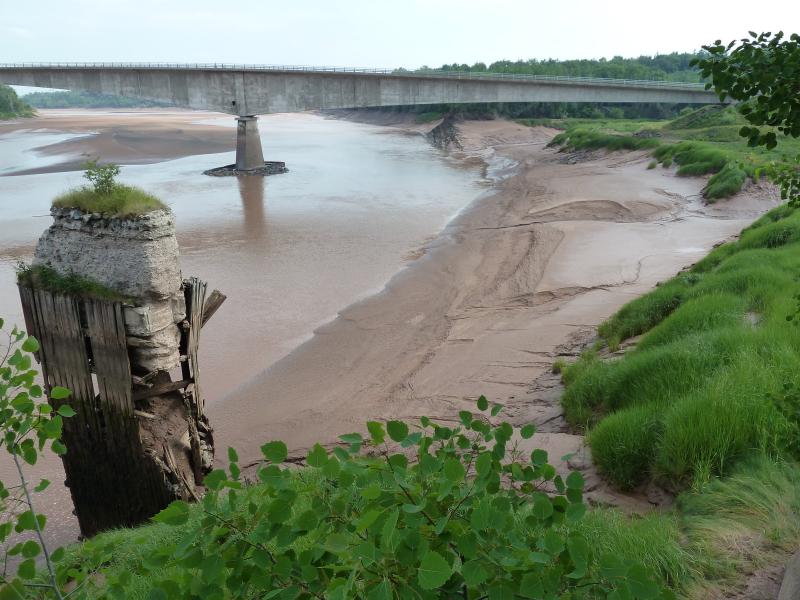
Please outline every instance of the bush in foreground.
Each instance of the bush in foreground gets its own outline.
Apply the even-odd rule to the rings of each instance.
[[[355,433],[341,437],[347,448],[336,447],[331,454],[318,444],[308,453],[306,469],[281,468],[288,452],[283,442],[270,442],[261,448],[269,465],[258,470],[259,485],[253,488],[242,486],[236,451],[229,450],[230,474],[216,469],[205,480],[210,490],[198,508],[201,514],[194,521],[191,506],[176,501],[154,520],[183,529],[180,539],[166,544],[144,562],[152,571],[150,598],[370,598],[664,598],[673,596],[660,590],[643,567],[624,563],[612,556],[599,557],[580,533],[569,530],[583,519],[582,478],[576,471],[563,480],[549,463],[546,452],[537,449],[528,455],[522,451],[523,441],[535,433],[532,425],[515,432],[507,422],[492,428],[486,416],[462,411],[458,427],[441,426],[424,417],[414,430],[401,421],[368,422],[369,439]],[[107,578],[108,591],[121,599],[130,581],[130,572]],[[481,397],[478,409],[489,410],[488,402]]]

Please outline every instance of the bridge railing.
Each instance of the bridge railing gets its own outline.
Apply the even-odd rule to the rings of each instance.
[[[681,82],[654,79],[648,80],[542,75],[506,73],[418,70],[291,65],[212,63],[168,63],[66,62],[64,63],[0,63],[0,69],[89,69],[210,70],[254,71],[328,73],[347,73],[407,77],[506,80],[550,81],[581,84],[665,87],[702,90],[706,87],[703,83]]]

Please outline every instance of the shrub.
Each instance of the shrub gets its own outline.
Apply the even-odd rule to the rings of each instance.
[[[534,435],[532,425],[516,432],[506,422],[492,428],[487,422],[488,416],[463,411],[457,427],[438,425],[425,418],[413,429],[401,421],[368,422],[369,439],[357,433],[341,436],[344,445],[330,453],[317,444],[309,451],[304,470],[281,467],[288,450],[283,442],[270,442],[261,448],[268,463],[257,472],[261,483],[251,488],[242,486],[236,451],[229,450],[230,473],[215,469],[205,480],[209,491],[195,511],[184,502],[174,502],[154,519],[177,528],[182,534],[174,541],[169,537],[133,570],[147,580],[149,597],[242,597],[397,598],[561,597],[574,593],[595,598],[614,597],[613,589],[630,598],[666,598],[643,568],[593,550],[579,529],[586,509],[582,501],[583,478],[575,472],[562,480],[540,449],[526,456],[520,442]],[[109,546],[88,544],[82,555],[84,569],[108,559]],[[130,572],[107,573],[107,590],[122,597],[131,581]],[[551,497],[538,490],[547,481],[557,491]],[[488,410],[490,404],[481,397],[478,409]]]
[[[116,186],[115,177],[120,173],[120,169],[118,165],[111,163],[104,165],[99,165],[95,159],[86,163],[85,167],[84,178],[88,180],[92,183],[94,190],[98,195],[107,195],[111,194]]]

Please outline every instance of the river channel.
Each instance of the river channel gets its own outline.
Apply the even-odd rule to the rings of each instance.
[[[430,146],[423,136],[402,134],[397,130],[304,114],[263,116],[259,122],[266,159],[286,161],[289,173],[268,177],[211,177],[201,174],[206,169],[233,162],[233,153],[197,155],[155,163],[123,166],[120,180],[142,187],[163,199],[175,213],[184,276],[196,275],[228,295],[228,300],[203,331],[201,345],[204,391],[210,404],[265,369],[311,336],[316,328],[334,318],[340,309],[377,291],[459,212],[487,188],[479,169],[467,167]],[[23,323],[13,269],[18,260],[30,261],[37,237],[50,224],[49,205],[55,194],[84,183],[78,171],[18,175],[14,172],[45,166],[70,157],[55,157],[37,149],[57,142],[89,136],[94,132],[35,130],[36,121],[31,121],[31,130],[0,132],[0,315],[9,323]],[[50,533],[64,543],[77,535],[66,488],[54,484],[41,498],[50,517]],[[58,461],[48,460],[37,466],[35,475],[60,482],[63,478]],[[236,442],[235,426],[216,432],[219,449]],[[5,483],[12,479],[11,465],[0,457],[0,476]],[[221,127],[233,127],[230,116],[211,119]]]

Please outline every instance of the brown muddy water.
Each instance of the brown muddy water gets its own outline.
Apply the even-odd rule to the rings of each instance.
[[[228,295],[228,300],[203,331],[201,344],[205,394],[210,405],[284,356],[345,307],[378,291],[454,216],[487,188],[478,169],[463,166],[430,146],[423,137],[400,134],[395,130],[302,114],[265,116],[259,120],[266,159],[286,161],[290,173],[266,178],[204,177],[202,170],[233,162],[233,153],[210,154],[122,167],[121,181],[143,187],[161,198],[175,211],[184,276],[197,275]],[[13,269],[18,260],[30,261],[37,237],[50,224],[49,205],[55,194],[84,183],[80,172],[59,172],[24,175],[13,174],[71,160],[76,156],[54,156],[42,150],[45,146],[92,135],[92,131],[17,130],[5,134],[0,126],[0,315],[9,323],[23,323]],[[49,534],[62,543],[75,539],[77,531],[68,494],[62,485],[52,485],[40,498],[42,509],[49,517]],[[237,422],[246,423],[247,413],[226,420],[224,430],[216,429],[218,448],[237,444]],[[33,470],[32,478],[44,477],[56,483],[64,480],[59,460],[45,460]],[[13,479],[12,464],[0,456],[0,478],[7,483]],[[213,118],[214,125],[233,128],[233,118]]]

